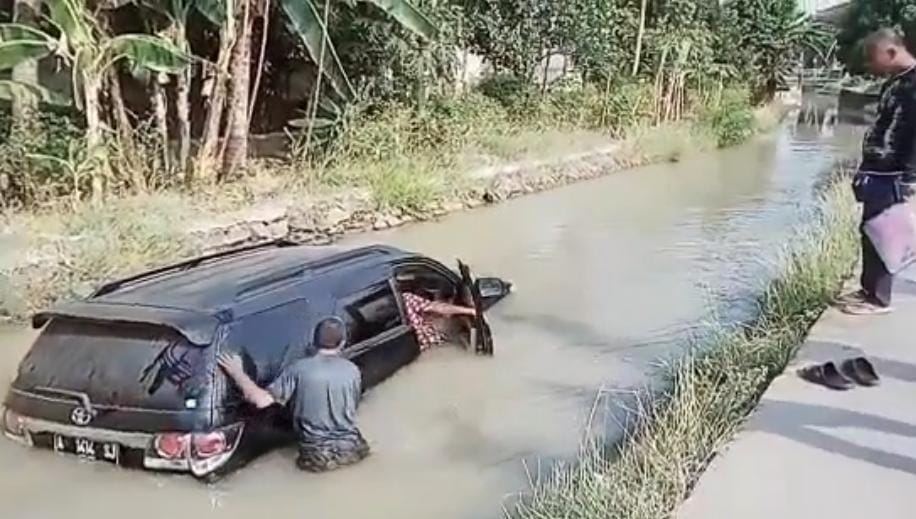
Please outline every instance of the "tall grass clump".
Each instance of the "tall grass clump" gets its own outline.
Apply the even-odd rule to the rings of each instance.
[[[750,94],[746,89],[736,88],[728,88],[710,100],[700,113],[700,123],[707,128],[715,138],[718,146],[723,147],[732,146],[744,142],[756,132],[756,117],[750,102]]]
[[[561,467],[517,507],[515,515],[521,519],[542,519],[562,517],[569,519],[656,519],[672,517],[718,450],[733,436],[774,377],[784,370],[812,325],[854,268],[858,245],[854,206],[846,186],[835,183],[825,191],[823,203],[811,226],[800,235],[797,247],[785,255],[781,273],[768,287],[759,302],[759,316],[752,324],[719,333],[667,368],[667,390],[657,400],[638,403],[633,424],[623,441],[613,449],[590,443],[574,467]]]

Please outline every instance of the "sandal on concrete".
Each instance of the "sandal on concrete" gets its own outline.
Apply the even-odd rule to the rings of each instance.
[[[865,357],[859,357],[852,359],[847,359],[841,365],[842,374],[848,378],[863,386],[874,386],[880,384],[880,379],[873,365]]]
[[[888,306],[883,306],[869,302],[863,301],[844,304],[840,307],[840,311],[846,314],[859,316],[878,315],[887,314],[893,311],[892,307]]]
[[[834,390],[848,390],[854,386],[853,382],[846,378],[837,368],[833,362],[828,362],[823,364],[810,366],[803,368],[798,371],[799,376],[806,381],[827,387]]]
[[[834,299],[834,304],[839,305],[845,305],[859,303],[863,303],[868,301],[868,297],[864,290],[860,289],[853,292],[847,293],[840,296]]]

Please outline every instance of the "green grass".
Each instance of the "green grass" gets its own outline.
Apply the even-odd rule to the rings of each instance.
[[[0,316],[21,317],[63,299],[85,296],[103,281],[175,261],[196,252],[184,231],[196,214],[180,195],[159,193],[152,195],[113,200],[99,208],[86,205],[69,212],[50,211],[19,222],[26,230],[32,249],[39,250],[44,258],[39,267],[26,267],[5,274],[0,282],[10,287],[0,297]]]
[[[712,340],[693,349],[692,353],[668,366],[668,390],[655,401],[642,400],[635,411],[635,424],[623,441],[612,449],[589,443],[574,466],[558,468],[550,478],[537,485],[512,514],[522,519],[659,519],[671,517],[720,448],[733,437],[774,377],[783,371],[815,321],[851,272],[858,250],[854,205],[845,185],[832,185],[825,193],[822,211],[795,243],[797,248],[786,253],[781,275],[771,283],[760,301],[759,318],[750,326],[718,332]]]
[[[706,128],[694,123],[686,121],[679,123],[675,123],[658,126],[642,126],[631,129],[628,133],[624,143],[628,153],[646,162],[676,162],[690,155],[714,150],[717,146],[715,138]]]

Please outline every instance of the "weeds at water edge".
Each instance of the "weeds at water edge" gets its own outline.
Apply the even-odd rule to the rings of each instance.
[[[853,269],[858,249],[855,208],[846,186],[835,183],[826,190],[819,216],[797,242],[797,247],[786,255],[781,276],[771,283],[759,303],[760,315],[753,325],[721,333],[694,352],[670,366],[668,390],[661,398],[651,402],[644,400],[637,405],[635,424],[623,441],[613,450],[595,444],[585,447],[575,467],[560,468],[517,507],[513,515],[522,519],[542,519],[562,517],[569,519],[657,519],[671,517],[717,452],[736,432],[775,376],[781,373],[796,352],[805,335]]]

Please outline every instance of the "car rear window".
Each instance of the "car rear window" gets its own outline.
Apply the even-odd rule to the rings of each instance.
[[[82,320],[55,318],[47,325],[21,363],[16,388],[41,392],[40,387],[87,394],[93,404],[168,410],[186,409],[204,405],[213,367],[212,348],[193,345],[172,329],[147,324],[104,323]]]

